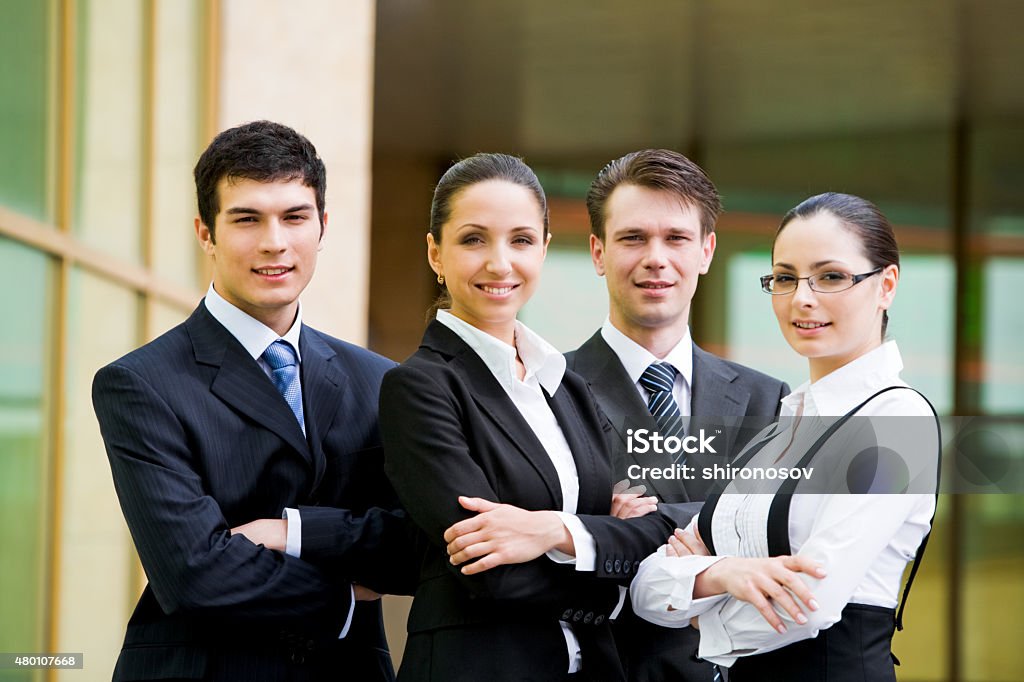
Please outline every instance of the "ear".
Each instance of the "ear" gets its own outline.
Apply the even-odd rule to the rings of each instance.
[[[439,246],[435,241],[432,234],[427,233],[426,237],[427,249],[427,255],[428,263],[433,271],[438,275],[443,275],[443,268],[440,259]]]
[[[892,264],[887,266],[880,274],[881,281],[880,286],[880,294],[879,309],[886,310],[892,305],[898,285],[899,275],[899,269],[897,265]]]
[[[318,251],[323,249],[324,245],[324,238],[327,230],[328,222],[328,213],[325,211],[323,215],[319,242]]]
[[[699,274],[706,274],[709,270],[713,257],[716,246],[716,236],[715,232],[711,232],[704,240],[702,247],[702,253]]]
[[[604,253],[604,245],[603,241],[595,235],[591,233],[589,243],[591,256],[595,271],[598,276],[605,276]]]
[[[202,249],[208,256],[213,257],[215,252],[215,245],[212,233],[208,227],[202,222],[201,218],[197,216],[194,220],[195,233],[198,241]]]
[[[553,234],[549,231],[543,245],[543,255],[546,259],[546,254],[552,238]]]

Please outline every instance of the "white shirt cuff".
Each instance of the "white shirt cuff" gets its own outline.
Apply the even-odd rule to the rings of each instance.
[[[353,619],[354,609],[356,602],[354,592],[354,585],[350,585],[350,593],[351,597],[350,602],[350,606],[345,623],[338,637],[339,640],[346,637],[350,628]]]
[[[301,516],[298,510],[293,508],[285,508],[283,516],[287,521],[287,528],[285,553],[291,557],[299,558],[301,554]]]
[[[739,657],[733,654],[733,645],[721,616],[721,608],[709,610],[698,617],[698,624],[700,632],[700,638],[698,652],[700,658],[725,667],[731,667]]]
[[[609,616],[609,620],[616,620],[620,614],[624,606],[625,598],[628,591],[626,587],[619,585],[619,598],[617,604]]]
[[[594,571],[596,567],[596,542],[593,536],[575,515],[563,512],[556,512],[569,532],[573,540],[576,554],[572,556],[555,549],[549,550],[545,555],[552,561],[562,564],[575,564],[576,571]]]

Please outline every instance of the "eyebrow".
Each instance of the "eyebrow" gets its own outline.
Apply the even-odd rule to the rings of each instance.
[[[260,210],[248,207],[232,207],[225,210],[225,213],[229,215],[242,214],[250,214],[259,215],[263,213]],[[289,208],[282,212],[285,213],[294,213],[311,210],[314,208],[312,204],[306,203]]]
[[[467,223],[457,227],[455,231],[461,231],[467,229],[479,229],[485,231],[490,231],[490,228],[486,226],[473,223]],[[533,226],[518,226],[511,228],[511,231],[541,231],[540,228]]]
[[[838,264],[845,265],[847,264],[842,261],[834,259],[820,261],[811,265],[811,269],[814,270],[833,263]],[[788,263],[780,262],[776,262],[774,267],[779,267],[797,271],[796,267]]]

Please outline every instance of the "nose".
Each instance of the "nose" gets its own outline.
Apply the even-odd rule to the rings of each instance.
[[[508,273],[511,269],[509,255],[506,248],[500,244],[496,244],[491,250],[487,258],[486,268],[489,273],[497,275],[503,275]]]
[[[260,242],[260,250],[267,253],[278,253],[283,251],[287,248],[286,231],[286,226],[281,223],[277,218],[273,218],[268,219],[261,233]]]
[[[799,279],[795,290],[792,295],[793,299],[791,303],[795,306],[804,307],[812,307],[817,303],[816,294],[811,288],[808,279]]]
[[[644,252],[642,263],[643,267],[647,269],[656,270],[664,269],[668,265],[668,261],[666,249],[659,239],[650,239],[647,243]]]

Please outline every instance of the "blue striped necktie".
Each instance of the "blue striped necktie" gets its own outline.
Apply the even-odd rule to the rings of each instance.
[[[666,438],[670,436],[683,437],[684,431],[680,409],[673,395],[672,389],[678,372],[670,363],[656,362],[647,367],[644,371],[639,380],[640,385],[649,393],[648,408],[657,423],[660,435]],[[685,454],[680,450],[680,455]]]
[[[264,352],[262,357],[272,369],[271,377],[275,386],[287,403],[295,416],[304,434],[305,432],[301,386],[299,375],[299,366],[296,352],[288,342],[279,339],[270,345]]]

